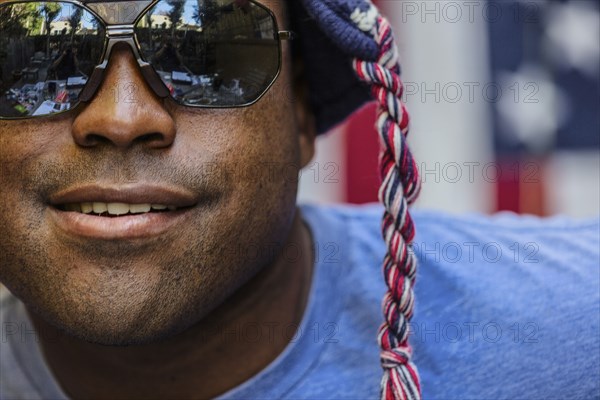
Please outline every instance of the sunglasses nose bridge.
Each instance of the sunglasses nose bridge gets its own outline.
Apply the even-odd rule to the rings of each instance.
[[[152,66],[141,58],[137,43],[134,38],[133,26],[110,26],[107,30],[107,41],[105,53],[102,63],[95,67],[86,85],[80,95],[79,100],[83,102],[89,102],[93,97],[103,82],[105,73],[113,50],[115,46],[123,43],[129,46],[133,53],[142,74],[146,82],[158,97],[164,98],[170,95],[168,88],[166,87]]]

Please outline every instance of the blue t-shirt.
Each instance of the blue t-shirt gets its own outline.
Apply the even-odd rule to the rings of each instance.
[[[425,399],[549,399],[600,398],[600,219],[576,220],[560,217],[542,219],[511,214],[450,216],[439,212],[413,211],[417,231],[413,247],[420,261],[416,289],[415,315],[411,323],[411,341]],[[376,333],[382,319],[381,302],[385,289],[380,265],[386,249],[380,231],[382,209],[378,206],[340,206],[330,207],[302,206],[303,215],[313,234],[315,257],[313,280],[306,311],[293,339],[276,359],[250,380],[222,395],[220,399],[355,399],[378,398],[381,373]],[[4,298],[1,305],[3,336],[0,346],[0,399],[57,399],[66,398],[42,359],[21,302],[10,295]],[[3,331],[10,324],[12,332]],[[24,324],[17,331],[14,324]]]

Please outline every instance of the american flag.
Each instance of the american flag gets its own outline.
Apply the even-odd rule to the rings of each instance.
[[[578,216],[597,215],[600,211],[600,24],[599,3],[591,0],[443,1],[378,0],[377,3],[392,22],[403,59],[403,77],[406,87],[405,99],[412,114],[413,127],[409,140],[419,160],[424,183],[420,205],[457,212],[468,211],[492,212],[502,210],[543,215],[562,213]],[[302,198],[320,201],[344,201],[362,203],[377,200],[377,139],[372,127],[374,123],[374,110],[372,105],[360,111],[334,133],[324,139],[315,162],[304,175]],[[322,180],[333,162],[338,168],[336,186]]]

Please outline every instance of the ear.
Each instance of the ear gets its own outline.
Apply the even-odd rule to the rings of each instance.
[[[315,118],[310,106],[309,100],[307,80],[305,78],[305,74],[303,62],[300,58],[296,58],[293,63],[294,109],[298,130],[298,135],[299,143],[301,168],[305,167],[312,159],[315,153],[316,125]]]

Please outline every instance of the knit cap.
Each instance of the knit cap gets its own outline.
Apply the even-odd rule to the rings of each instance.
[[[319,134],[327,132],[372,98],[368,86],[357,77],[352,67],[352,58],[356,57],[368,61],[375,61],[378,54],[378,45],[369,33],[376,19],[377,11],[370,2],[362,0],[288,0],[291,18],[291,30],[298,34],[293,44],[293,51],[301,53],[304,60],[310,95],[310,104],[314,113]]]

